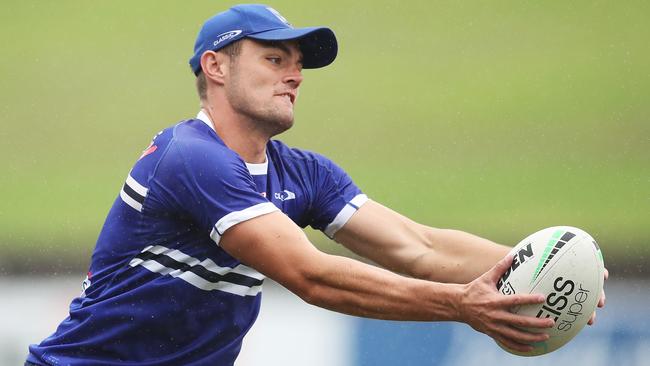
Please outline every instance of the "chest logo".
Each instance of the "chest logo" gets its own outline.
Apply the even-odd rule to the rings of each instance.
[[[281,201],[285,201],[295,199],[296,197],[295,193],[287,190],[283,190],[282,192],[278,192],[274,193],[274,198]]]

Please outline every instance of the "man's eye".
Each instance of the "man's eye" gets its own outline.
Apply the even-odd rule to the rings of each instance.
[[[268,57],[267,60],[269,60],[271,62],[275,64],[280,64],[281,60],[279,57]]]

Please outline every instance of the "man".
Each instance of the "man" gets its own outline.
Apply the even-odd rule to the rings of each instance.
[[[294,107],[302,79],[302,68],[318,68],[330,64],[338,54],[335,33],[324,27],[294,29],[277,11],[262,5],[239,5],[208,19],[198,35],[190,64],[196,78],[202,108],[196,118],[182,122],[158,134],[133,167],[106,220],[96,246],[82,295],[72,301],[69,317],[41,344],[31,346],[27,364],[46,365],[233,365],[244,337],[258,314],[264,277],[272,278],[311,304],[353,315],[384,319],[432,321],[462,321],[514,350],[527,351],[532,343],[547,340],[546,332],[532,333],[519,328],[549,328],[554,321],[514,315],[507,310],[516,305],[543,302],[543,295],[502,296],[494,289],[497,280],[510,264],[508,248],[460,231],[436,229],[420,225],[376,202],[369,200],[342,169],[321,155],[288,147],[270,138],[292,127]],[[309,225],[318,229],[346,247],[394,272],[318,251],[299,228]]]

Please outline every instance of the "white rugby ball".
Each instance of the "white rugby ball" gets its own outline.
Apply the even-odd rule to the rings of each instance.
[[[602,292],[604,279],[604,263],[602,253],[595,240],[583,230],[567,226],[558,226],[544,229],[534,233],[524,239],[511,250],[514,255],[511,267],[506,271],[497,284],[497,289],[504,295],[538,293],[546,295],[546,300],[543,304],[521,306],[511,310],[515,313],[544,318],[552,318],[556,321],[553,328],[547,330],[550,337],[547,341],[534,344],[534,350],[525,353],[509,349],[499,344],[505,351],[522,356],[534,356],[549,353],[561,347],[572,339],[585,326],[596,307]]]

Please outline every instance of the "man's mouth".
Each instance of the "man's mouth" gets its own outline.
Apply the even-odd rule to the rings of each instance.
[[[296,95],[295,93],[291,92],[286,92],[282,93],[276,94],[278,96],[287,97],[292,105],[295,103]]]

